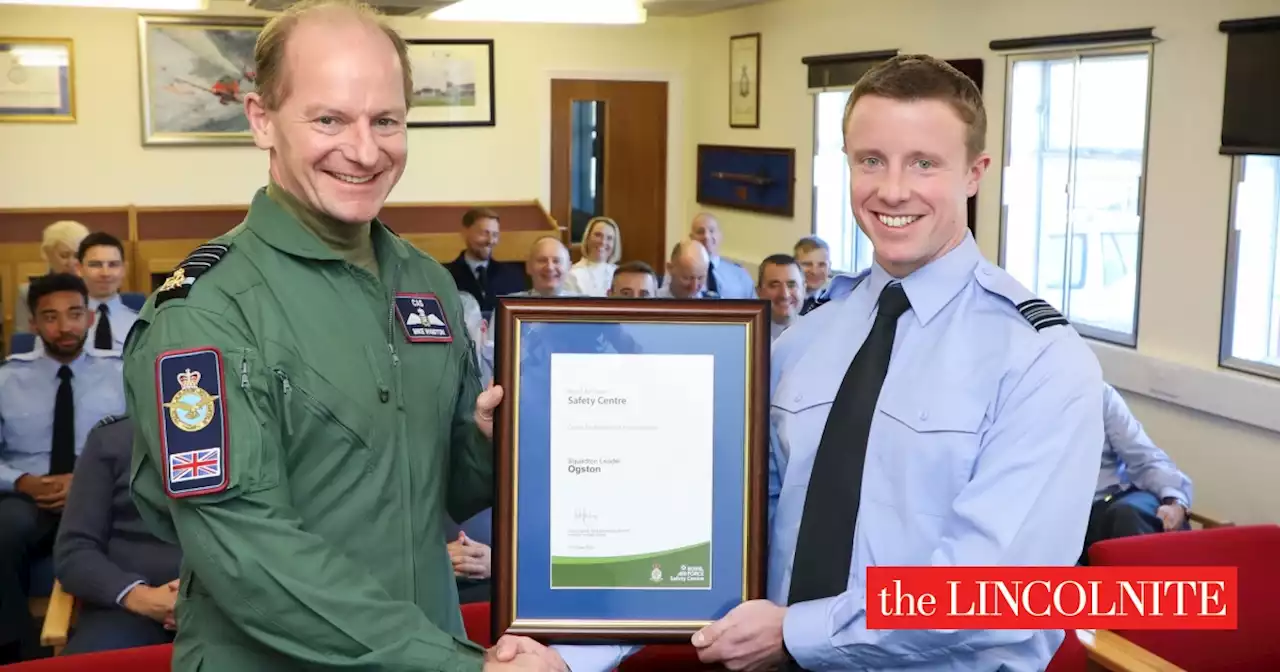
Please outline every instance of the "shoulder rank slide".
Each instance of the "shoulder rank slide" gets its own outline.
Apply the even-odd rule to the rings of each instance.
[[[168,496],[178,498],[221,492],[229,486],[229,475],[227,467],[229,430],[226,411],[223,363],[220,351],[210,346],[192,349],[164,352],[156,359],[155,382],[160,407],[158,416],[163,478]]]
[[[166,301],[177,298],[185,298],[189,292],[196,279],[214,265],[219,262],[229,249],[228,245],[217,243],[206,243],[195,249],[178,266],[170,277],[162,285],[156,294],[155,304],[157,308]]]
[[[1017,304],[1017,308],[1024,318],[1038,331],[1055,326],[1069,326],[1068,320],[1045,300],[1037,298]]]

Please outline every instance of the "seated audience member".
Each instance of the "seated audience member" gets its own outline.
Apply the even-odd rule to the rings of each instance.
[[[76,221],[65,220],[52,223],[44,229],[41,250],[42,255],[46,261],[49,274],[77,272],[77,252],[82,239],[89,235],[88,228]],[[29,285],[25,282],[20,285],[18,301],[14,308],[15,313],[14,328],[16,333],[30,333],[29,328],[31,317],[27,301]]]
[[[565,286],[571,291],[584,296],[602,297],[607,296],[615,269],[621,256],[622,241],[619,228],[612,219],[605,217],[596,217],[590,221],[585,231],[582,244],[582,258],[571,267]]]
[[[565,279],[568,273],[570,256],[568,250],[558,238],[551,236],[544,236],[535,241],[530,249],[526,264],[526,272],[532,280],[532,288],[527,290],[509,295],[515,297],[555,297],[578,296],[576,292],[572,291],[565,287]]]
[[[473,209],[464,214],[462,235],[465,247],[456,259],[446,264],[460,291],[471,294],[477,300],[483,314],[491,314],[495,307],[497,297],[522,291],[528,286],[525,276],[519,265],[493,259],[492,254],[500,235],[499,218],[496,212],[488,209]]]
[[[66,591],[78,600],[78,614],[64,654],[137,647],[171,642],[181,556],[180,549],[153,536],[141,518],[130,494],[133,425],[129,418],[114,416],[103,419],[89,434],[74,473],[75,488],[68,498],[54,548],[56,575]]]
[[[608,292],[608,296],[614,298],[652,298],[656,296],[658,291],[656,274],[649,265],[641,261],[633,261],[621,265],[614,272]]]
[[[1192,484],[1189,478],[1177,468],[1168,455],[1154,444],[1114,387],[1104,385],[1104,420],[1105,442],[1098,484],[1089,520],[1082,563],[1087,562],[1087,548],[1097,541],[1188,528],[1187,516],[1192,500]]]
[[[93,347],[100,350],[122,350],[124,341],[138,314],[122,302],[119,293],[125,275],[124,248],[120,240],[108,233],[94,232],[83,239],[78,250],[79,273],[86,283],[89,293],[89,308],[96,313],[94,330],[91,339]]]
[[[450,541],[447,546],[453,566],[458,588],[460,604],[490,601],[490,584],[492,555],[491,550],[492,536],[491,521],[492,509],[486,509],[460,524],[447,524],[446,529]]]
[[[825,241],[815,236],[800,239],[794,247],[793,254],[804,274],[805,282],[805,298],[800,314],[804,314],[816,307],[816,297],[819,291],[825,288],[831,280],[830,258],[829,247]]]
[[[489,336],[488,323],[481,311],[478,303],[471,294],[463,292],[460,295],[467,331],[475,345],[480,373],[480,381],[483,386],[487,386],[493,376],[493,343]]]
[[[754,282],[747,271],[739,265],[720,256],[722,233],[718,220],[710,213],[702,213],[695,217],[691,224],[690,237],[703,245],[709,258],[706,277],[705,290],[708,295],[728,299],[755,299]]]
[[[35,633],[27,608],[27,579],[31,564],[49,554],[72,482],[75,461],[91,428],[102,418],[125,412],[122,365],[118,352],[85,349],[85,342],[95,316],[88,308],[88,292],[83,280],[74,274],[52,274],[32,280],[28,297],[31,325],[43,347],[28,353],[11,356],[0,370],[0,660],[10,660],[19,655]]]
[[[685,239],[676,244],[667,265],[667,280],[657,293],[659,298],[691,299],[720,298],[705,288],[708,277],[709,256],[705,247],[698,241],[691,239]]]
[[[804,282],[804,275],[795,258],[784,254],[775,254],[764,259],[759,267],[757,291],[759,298],[771,301],[771,339],[776,340],[800,315]]]

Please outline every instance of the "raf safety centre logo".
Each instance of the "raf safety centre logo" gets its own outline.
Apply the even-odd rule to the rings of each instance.
[[[412,343],[452,343],[451,331],[441,303],[434,294],[420,294],[398,293],[395,297],[395,305],[396,313],[405,331],[407,340]]]
[[[228,425],[225,413],[225,391],[221,353],[212,347],[162,353],[158,358],[156,366],[156,383],[159,400],[160,439],[164,464],[163,470],[166,490],[171,497],[177,498],[220,492],[228,487],[227,453]]]

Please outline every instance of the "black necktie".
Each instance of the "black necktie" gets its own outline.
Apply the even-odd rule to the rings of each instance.
[[[848,584],[856,523],[869,433],[877,402],[888,369],[898,318],[911,306],[901,285],[893,282],[883,290],[878,300],[878,313],[870,332],[848,369],[832,404],[812,468],[796,545],[789,595],[789,604],[830,597],[844,592]]]
[[[75,418],[73,390],[71,381],[73,373],[68,366],[62,365],[58,371],[60,382],[55,399],[51,452],[50,467],[49,471],[50,475],[67,474],[73,471],[76,458],[75,451]]]
[[[109,317],[109,310],[107,304],[103,303],[98,308],[97,324],[95,332],[94,347],[100,350],[110,350],[114,349],[112,332]]]
[[[487,265],[481,265],[476,267],[476,275],[482,296],[487,295],[488,286],[487,279]]]
[[[714,272],[715,267],[713,262],[708,267],[706,290],[707,293],[717,295],[719,294],[717,281]]]

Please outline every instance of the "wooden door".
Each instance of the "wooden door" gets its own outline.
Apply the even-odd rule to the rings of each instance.
[[[668,86],[665,82],[583,80],[558,80],[552,80],[551,143],[551,213],[562,228],[575,259],[579,256],[574,224],[575,182],[580,184],[585,170],[581,161],[574,162],[575,150],[580,158],[590,139],[579,122],[584,101],[595,101],[598,156],[602,154],[602,170],[591,174],[601,198],[593,200],[600,214],[613,218],[619,226],[623,243],[621,261],[646,261],[661,275],[667,255],[665,249],[667,161],[667,108]],[[575,102],[579,113],[575,118]]]

